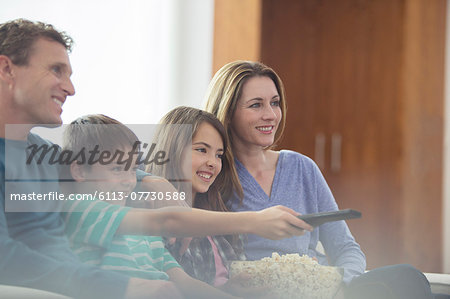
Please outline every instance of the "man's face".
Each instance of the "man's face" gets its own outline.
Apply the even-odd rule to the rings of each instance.
[[[64,46],[57,42],[44,38],[40,38],[35,42],[29,55],[29,61],[27,65],[21,66],[13,65],[14,76],[13,91],[13,100],[14,110],[17,111],[16,119],[17,123],[28,124],[41,124],[58,125],[62,123],[61,115],[62,111],[62,106],[65,101],[67,96],[72,96],[75,92],[74,87],[70,79],[72,71],[68,55]]]

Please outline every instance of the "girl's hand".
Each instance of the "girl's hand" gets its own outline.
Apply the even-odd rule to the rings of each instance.
[[[293,237],[294,236],[299,236],[304,234],[305,230],[312,231],[313,227],[296,217],[300,214],[291,209],[284,206],[279,205],[256,212],[256,216],[252,222],[253,227],[251,232],[265,238],[276,240]]]
[[[178,253],[179,253],[180,256],[183,256],[186,251],[189,247],[190,243],[192,240],[192,238],[188,237],[184,237],[186,238],[180,238],[181,245]],[[177,238],[170,238],[169,240],[169,244],[172,245],[177,241]]]
[[[269,290],[265,287],[253,287],[245,286],[246,282],[252,277],[246,273],[241,273],[231,278],[223,285],[218,288],[228,293],[238,297],[249,298],[261,298]]]

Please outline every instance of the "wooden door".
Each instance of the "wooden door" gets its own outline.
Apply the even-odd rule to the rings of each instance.
[[[389,264],[408,262],[422,264],[404,253],[404,201],[402,196],[403,144],[403,103],[401,98],[403,73],[405,2],[401,1],[347,0],[334,1],[296,0],[288,1],[264,0],[263,5],[261,44],[261,60],[276,70],[284,80],[288,101],[288,114],[287,129],[280,148],[294,149],[313,158],[321,168],[341,208],[353,208],[362,211],[363,219],[348,222],[351,230],[367,256],[369,269]],[[433,269],[439,269],[440,256],[432,256]],[[440,230],[440,223],[436,223],[435,229]]]

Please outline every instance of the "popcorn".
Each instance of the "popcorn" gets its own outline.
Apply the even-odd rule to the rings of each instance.
[[[257,287],[261,286],[270,288],[270,298],[290,299],[291,298],[314,299],[332,299],[339,288],[342,281],[342,276],[338,268],[334,267],[320,265],[313,259],[305,255],[301,256],[297,254],[288,254],[280,256],[278,253],[274,252],[271,258],[267,257],[257,261],[233,261],[230,267],[230,273],[232,277],[243,272],[250,274],[251,278],[248,282],[248,286],[253,286]]]

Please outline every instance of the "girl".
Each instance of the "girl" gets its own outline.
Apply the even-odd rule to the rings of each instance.
[[[232,163],[225,155],[227,151],[227,140],[225,131],[219,120],[211,114],[198,109],[187,107],[178,107],[167,114],[161,121],[162,125],[153,142],[169,153],[168,157],[175,157],[171,162],[160,166],[151,164],[147,171],[155,175],[163,176],[173,183],[176,188],[182,192],[191,193],[192,207],[202,209],[224,212],[228,211],[226,200],[238,185],[238,178],[230,171]],[[233,260],[244,260],[242,237],[237,235],[228,235],[226,236],[211,236],[200,238],[193,238],[186,250],[183,249],[181,240],[177,240],[174,245],[168,245],[170,251],[187,273],[198,279],[233,293],[241,295],[243,290],[240,285],[238,279],[228,281],[228,270],[229,262]],[[191,185],[185,184],[183,178],[190,178]],[[188,130],[183,130],[179,125],[190,125]],[[192,132],[192,141],[190,137]]]

